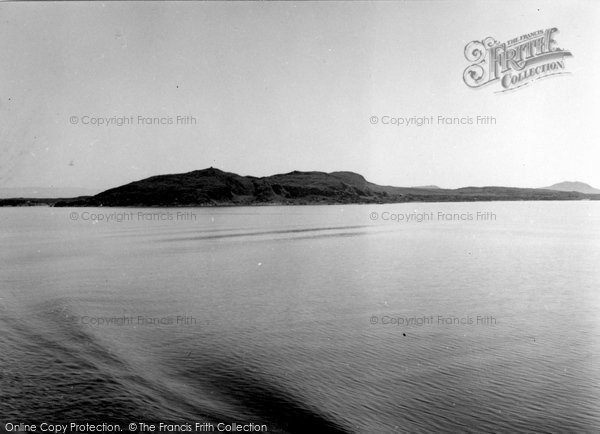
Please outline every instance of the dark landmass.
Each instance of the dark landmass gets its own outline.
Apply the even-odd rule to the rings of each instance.
[[[21,198],[23,197],[14,198],[0,199],[0,206],[56,206],[57,203],[64,203],[79,202],[84,201],[91,198],[93,196],[80,196],[73,198]]]
[[[573,181],[575,182],[563,182],[553,185],[549,187],[544,187],[547,189],[559,191],[573,191],[581,193],[590,194],[600,194],[600,190],[592,187],[588,184],[581,182]]]
[[[361,175],[351,172],[294,172],[263,177],[242,176],[212,168],[187,173],[155,176],[108,190],[93,196],[57,199],[41,199],[21,198],[0,200],[0,206],[27,206],[46,205],[60,207],[70,206],[95,207],[166,207],[191,206],[273,205],[350,204],[420,202],[512,201],[525,200],[580,200],[587,199],[600,200],[600,194],[587,194],[578,192],[528,188],[490,187],[468,187],[456,189],[445,189],[430,187],[404,187],[382,186],[369,182]]]

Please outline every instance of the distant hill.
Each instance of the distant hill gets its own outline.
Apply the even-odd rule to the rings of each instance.
[[[154,176],[104,191],[93,196],[62,199],[29,199],[21,198],[0,200],[0,206],[24,206],[39,205],[62,206],[164,207],[193,206],[275,205],[340,204],[422,202],[512,201],[519,200],[565,200],[600,199],[600,195],[542,189],[497,187],[469,187],[457,189],[446,189],[427,187],[405,187],[383,186],[369,182],[362,175],[351,172],[306,172],[296,171],[264,177],[242,176],[212,168],[185,173]]]
[[[558,191],[573,191],[581,193],[590,194],[600,194],[600,190],[592,187],[588,184],[581,182],[573,181],[575,182],[570,182],[566,181],[568,182],[563,182],[555,184],[549,187],[543,187],[546,189]]]
[[[577,200],[589,197],[581,193],[501,187],[470,187],[457,190],[383,186],[369,182],[362,175],[351,172],[306,172],[296,171],[264,177],[243,176],[211,168],[186,173],[155,176],[110,189],[91,197],[60,201],[54,206],[194,206],[257,205],[280,204],[285,205],[420,202],[515,200]]]
[[[416,186],[412,188],[425,189],[439,189],[441,188],[435,185],[427,185],[425,186]]]

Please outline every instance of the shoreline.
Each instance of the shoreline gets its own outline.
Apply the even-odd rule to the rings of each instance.
[[[155,209],[174,208],[227,208],[250,207],[277,207],[300,206],[369,205],[396,205],[410,203],[472,203],[477,202],[481,203],[498,202],[573,202],[600,201],[600,195],[588,195],[593,197],[571,198],[530,198],[526,199],[520,198],[499,198],[479,199],[469,200],[465,198],[441,200],[433,200],[430,198],[426,200],[411,200],[383,202],[379,201],[349,202],[319,202],[319,201],[304,203],[279,202],[259,203],[223,203],[201,204],[183,204],[153,205],[144,204],[124,205],[116,205],[108,204],[104,205],[82,204],[66,204],[56,205],[57,202],[72,200],[63,198],[57,199],[15,198],[5,199],[0,199],[0,208],[31,208],[38,207],[61,208],[147,208]],[[17,202],[23,201],[27,203],[4,203],[4,201]]]

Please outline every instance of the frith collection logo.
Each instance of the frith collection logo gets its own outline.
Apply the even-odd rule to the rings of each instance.
[[[464,70],[463,79],[466,85],[472,88],[479,88],[498,80],[502,88],[498,93],[519,88],[529,84],[541,78],[567,73],[565,62],[566,57],[572,56],[571,52],[557,47],[554,37],[558,31],[557,27],[548,29],[540,30],[514,38],[503,43],[496,41],[492,36],[479,41],[473,41],[465,46],[465,57],[471,64]]]

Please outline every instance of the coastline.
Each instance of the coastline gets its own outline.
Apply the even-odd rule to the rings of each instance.
[[[209,208],[254,207],[299,206],[323,206],[346,205],[385,205],[411,203],[469,203],[478,202],[482,203],[493,202],[571,202],[594,201],[600,200],[600,195],[587,195],[591,197],[571,198],[532,198],[528,199],[516,198],[501,198],[477,199],[459,198],[441,199],[437,200],[430,198],[422,200],[417,199],[411,200],[389,201],[384,202],[378,201],[345,202],[321,201],[304,202],[300,201],[292,202],[284,202],[216,203],[192,204],[179,204],[157,205],[140,204],[126,205],[117,205],[70,204],[66,201],[64,204],[56,205],[57,202],[70,200],[65,198],[55,199],[12,198],[0,199],[0,207],[22,207],[27,208],[31,207],[84,208],[154,208],[158,209],[163,208]]]

